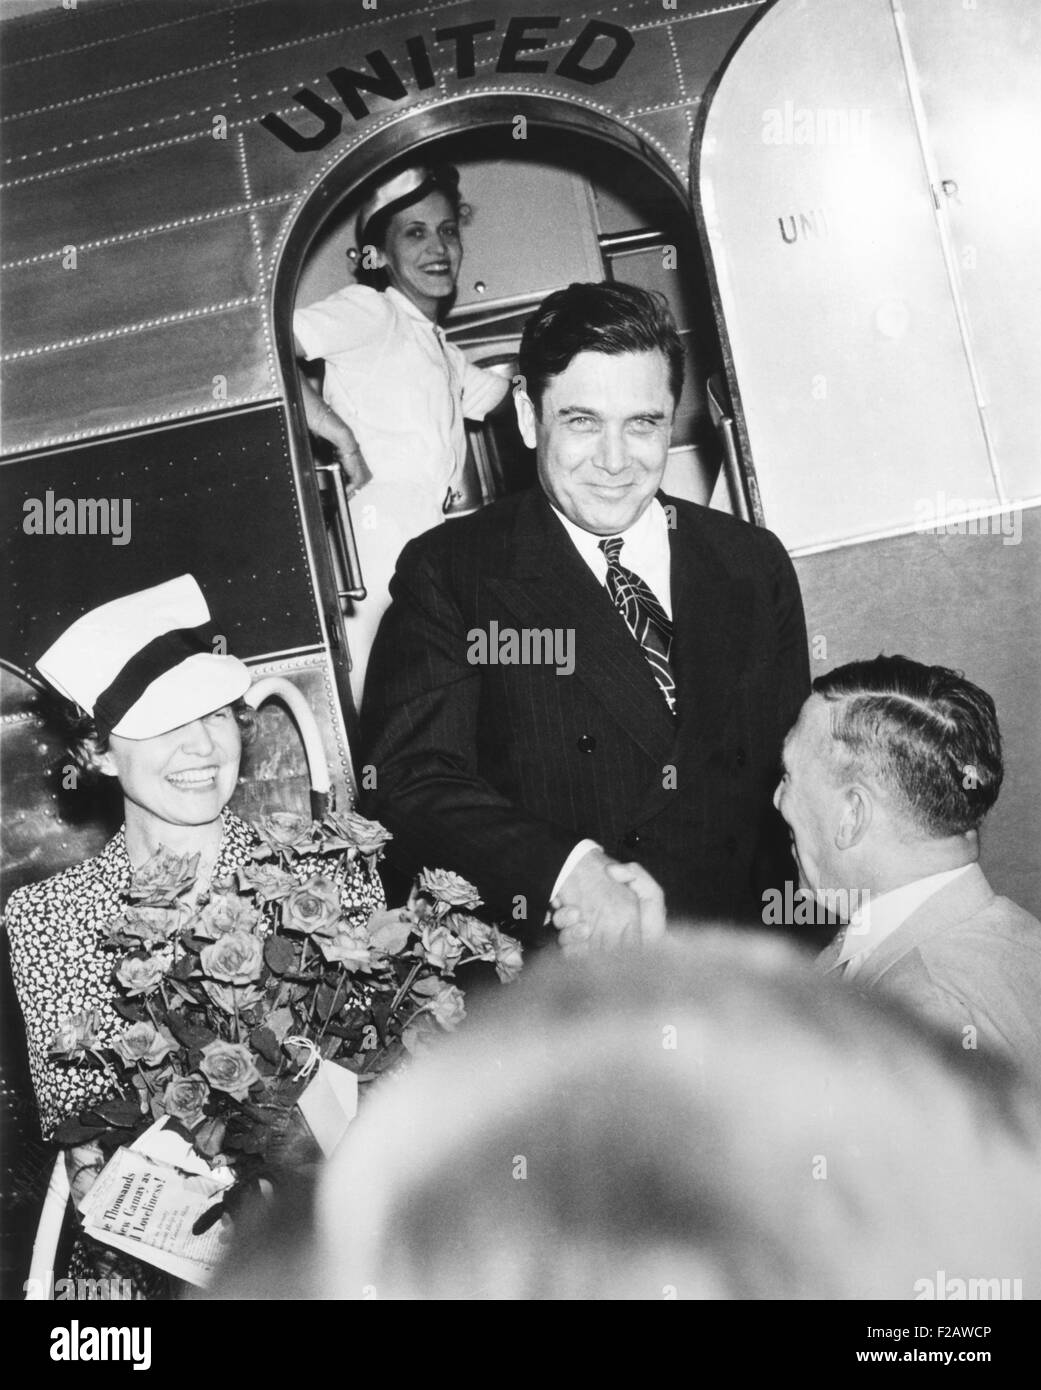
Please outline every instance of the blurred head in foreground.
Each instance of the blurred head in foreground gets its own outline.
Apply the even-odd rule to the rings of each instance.
[[[498,1009],[475,1022],[372,1097],[319,1182],[313,1234],[291,1253],[268,1232],[266,1250],[244,1243],[212,1293],[214,1297],[380,1299],[914,1298],[944,1270],[948,1279],[1021,1280],[1025,1299],[1041,1295],[1037,1118],[1010,1073],[985,1090],[933,1036],[900,1011],[828,986],[784,942],[710,930],[641,954],[538,962]]]

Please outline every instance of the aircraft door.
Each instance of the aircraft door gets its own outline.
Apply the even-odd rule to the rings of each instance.
[[[873,0],[789,4],[781,0],[747,34],[724,71],[693,148],[695,198],[715,274],[718,307],[745,466],[754,473],[766,522],[797,550],[865,538],[928,523],[927,509],[954,498],[978,510],[1039,492],[1036,455],[1028,446],[1041,427],[1041,369],[1034,345],[1041,330],[1041,305],[1030,248],[1039,242],[1038,212],[1023,211],[1017,180],[1008,178],[1038,102],[1028,78],[1038,26],[1009,0],[971,12],[960,6]]]

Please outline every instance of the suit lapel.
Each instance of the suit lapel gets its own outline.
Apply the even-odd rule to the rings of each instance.
[[[671,659],[677,684],[678,716],[674,724],[672,746],[666,762],[683,769],[686,777],[719,747],[720,731],[723,727],[748,656],[748,623],[745,615],[752,605],[752,585],[732,579],[711,543],[685,509],[679,509],[665,494],[658,497],[676,523],[669,530],[674,640]],[[649,817],[664,806],[675,793],[659,778],[639,814]]]
[[[983,910],[995,896],[978,864],[973,864],[969,871],[940,890],[922,904],[867,957],[857,974],[857,985],[874,985],[894,964],[930,939]]]
[[[824,974],[829,973],[836,969],[845,938],[845,928],[841,928],[828,944],[816,957],[815,966],[818,972]]]
[[[518,509],[513,548],[501,575],[488,577],[488,589],[512,612],[521,627],[571,629],[574,633],[575,675],[655,762],[666,762],[675,736],[675,724],[644,655],[609,598],[571,542],[541,492],[531,492]]]
[[[695,747],[704,752],[709,744],[715,745],[737,683],[746,664],[749,635],[747,616],[752,600],[752,586],[729,575],[709,541],[702,535],[683,534],[686,518],[681,516],[670,534],[673,612],[674,616],[674,663],[680,695],[679,738],[685,747]]]

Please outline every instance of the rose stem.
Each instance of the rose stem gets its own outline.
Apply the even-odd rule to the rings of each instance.
[[[420,960],[413,965],[408,975],[397,992],[391,1005],[388,1016],[388,1021],[410,990],[424,962]]]
[[[332,1004],[320,1031],[318,1035],[317,1041],[321,1042],[326,1032],[329,1022],[336,1013],[338,1005],[340,991],[347,978],[347,972],[342,963],[340,969],[341,975],[334,993]]]
[[[402,1033],[422,1012],[429,1008],[429,1004],[424,1004],[417,1008],[414,1012],[401,1026]],[[376,1058],[378,1049],[373,1049],[362,1064],[360,1071],[364,1072],[369,1069],[369,1063]],[[388,1034],[393,1015],[393,1008],[387,1017],[387,1028]]]

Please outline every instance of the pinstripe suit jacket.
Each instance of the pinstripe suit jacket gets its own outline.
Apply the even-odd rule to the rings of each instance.
[[[781,743],[809,690],[806,636],[798,584],[787,553],[773,534],[696,505],[659,496],[674,518],[670,538],[678,717],[671,716],[641,650],[537,488],[419,536],[403,550],[391,587],[392,601],[372,652],[362,716],[364,760],[375,768],[377,787],[366,807],[392,830],[399,867],[438,866],[454,869],[477,883],[488,903],[516,926],[515,899],[523,894],[529,925],[541,922],[558,870],[579,838],[595,838],[611,855],[640,862],[663,885],[671,913],[759,919],[762,888],[790,876],[788,841],[770,803]],[[574,674],[559,674],[553,665],[471,664],[472,636],[503,629],[556,629],[573,634]]]

